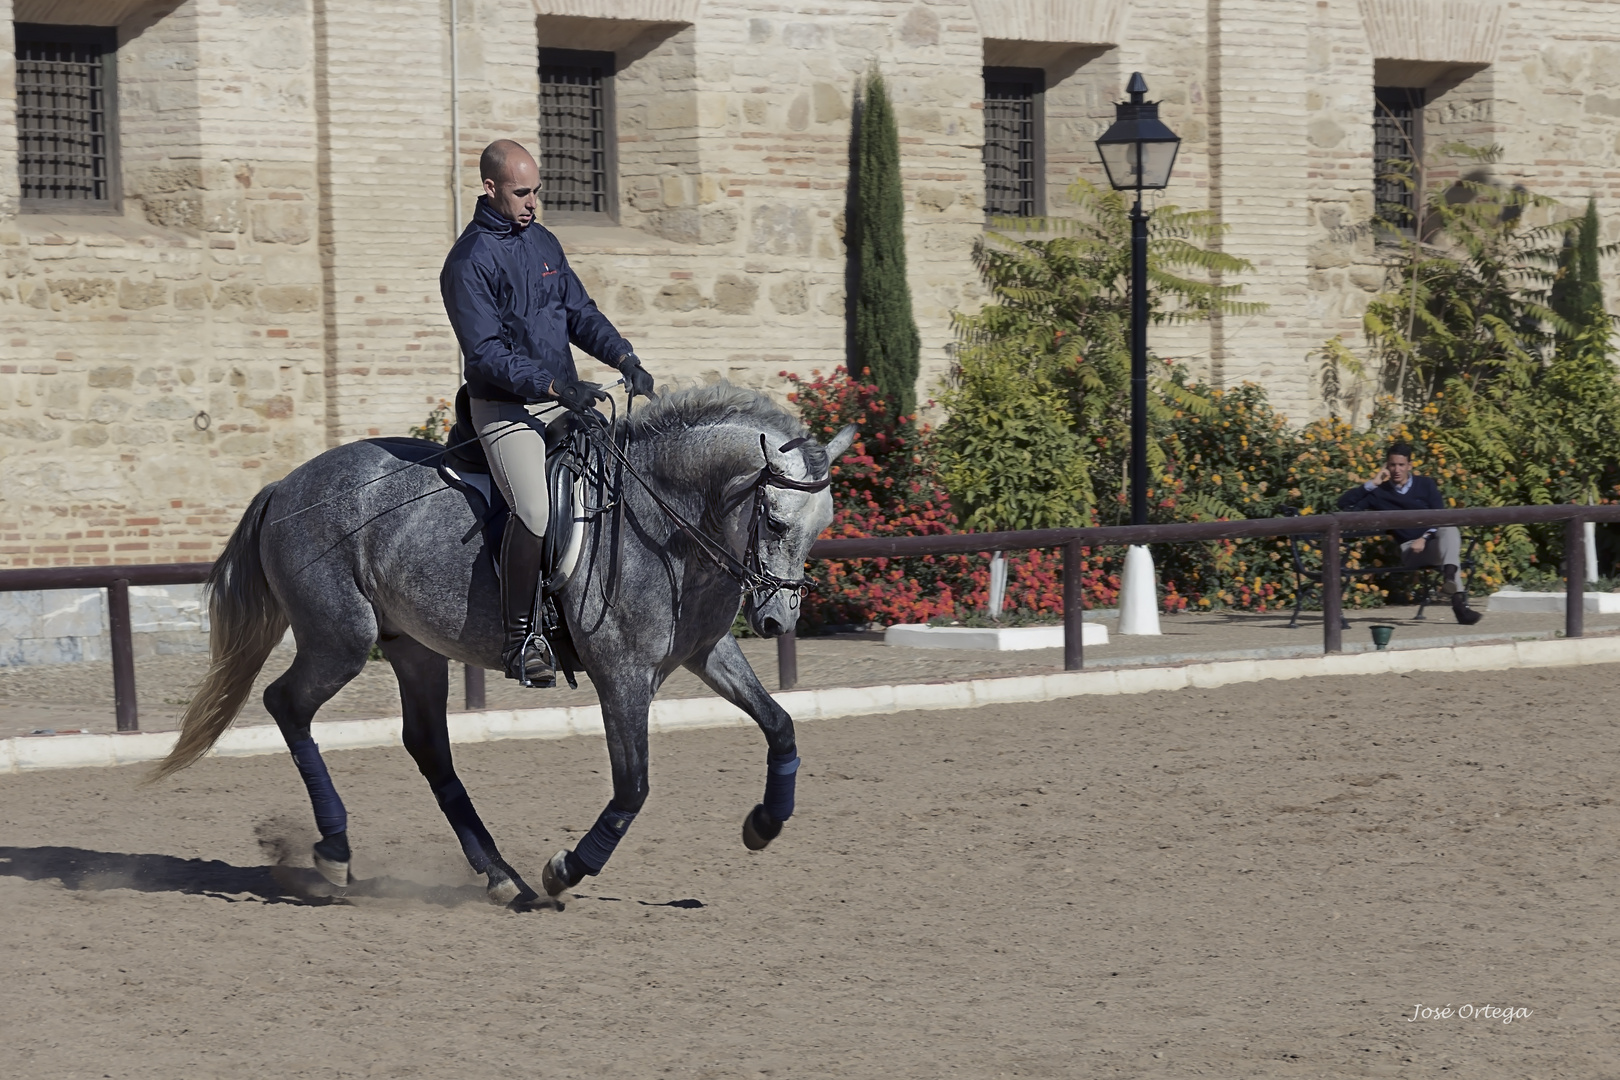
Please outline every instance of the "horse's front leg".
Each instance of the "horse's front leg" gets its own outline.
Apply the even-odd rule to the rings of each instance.
[[[751,850],[761,850],[779,835],[783,824],[794,812],[796,772],[800,766],[792,717],[766,691],[733,637],[727,632],[706,652],[694,657],[685,665],[725,699],[742,709],[755,720],[765,735],[768,743],[767,768],[763,801],[754,808],[745,819],[742,831],[744,844]]]
[[[627,674],[607,687],[598,685],[615,794],[575,850],[559,850],[543,869],[542,884],[549,896],[556,897],[588,877],[600,873],[646,801],[649,792],[647,723],[648,712],[654,689],[650,680],[639,680]]]

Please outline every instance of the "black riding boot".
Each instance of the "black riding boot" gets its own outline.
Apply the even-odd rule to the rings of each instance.
[[[1451,604],[1457,623],[1464,625],[1472,625],[1478,623],[1482,617],[1481,613],[1469,607],[1467,593],[1461,590],[1451,593]]]
[[[547,688],[555,685],[555,667],[549,646],[534,624],[543,557],[543,539],[531,531],[513,514],[507,524],[502,543],[501,570],[504,637],[502,658],[507,678],[519,681],[523,686]]]

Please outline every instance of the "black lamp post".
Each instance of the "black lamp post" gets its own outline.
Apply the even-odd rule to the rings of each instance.
[[[1146,524],[1147,364],[1147,217],[1142,208],[1142,191],[1166,188],[1181,140],[1158,119],[1159,103],[1143,100],[1148,88],[1140,72],[1133,73],[1127,88],[1131,101],[1116,103],[1116,120],[1096,142],[1112,188],[1123,191],[1135,190],[1136,196],[1131,213],[1132,269],[1131,283],[1132,323],[1132,392],[1130,476],[1132,525]]]

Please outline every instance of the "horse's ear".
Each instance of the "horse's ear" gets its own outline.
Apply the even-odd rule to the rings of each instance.
[[[848,451],[858,432],[857,425],[849,424],[840,430],[826,446],[829,463],[836,464]]]

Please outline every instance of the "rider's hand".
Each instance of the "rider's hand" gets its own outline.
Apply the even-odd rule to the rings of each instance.
[[[617,367],[624,379],[628,395],[632,397],[639,396],[650,398],[654,396],[654,381],[651,375],[645,371],[639,358],[632,352],[624,357]]]
[[[592,411],[596,401],[607,400],[607,394],[603,392],[598,384],[578,380],[554,382],[550,391],[562,405],[572,411],[582,413]]]

